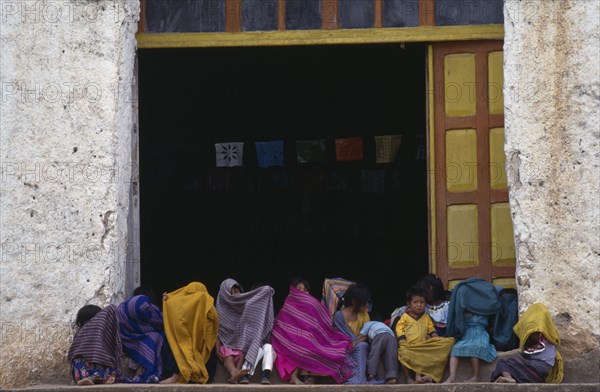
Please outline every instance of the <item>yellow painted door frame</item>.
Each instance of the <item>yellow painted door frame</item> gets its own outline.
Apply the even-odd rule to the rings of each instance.
[[[317,30],[262,31],[246,32],[154,33],[136,33],[137,47],[141,49],[179,48],[220,47],[275,46],[306,45],[374,44],[383,43],[416,43],[449,42],[475,40],[495,40],[504,38],[504,26],[500,24],[492,25],[442,26],[428,26],[393,28]]]

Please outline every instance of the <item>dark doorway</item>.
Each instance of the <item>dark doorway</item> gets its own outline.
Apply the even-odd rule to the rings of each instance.
[[[428,271],[426,163],[425,144],[426,120],[425,45],[329,45],[325,46],[139,50],[141,261],[142,284],[152,286],[157,293],[174,290],[194,280],[204,282],[214,297],[222,280],[231,276],[247,289],[256,281],[270,283],[276,290],[275,305],[278,309],[286,295],[290,278],[299,274],[308,278],[313,286],[311,292],[320,299],[323,279],[337,277],[364,282],[372,292],[374,311],[386,319],[394,308],[404,304],[404,292]],[[283,167],[258,168],[254,141],[284,140],[285,163]],[[245,142],[243,167],[216,168],[214,143]],[[373,135],[402,134],[401,148],[394,163],[376,164]],[[322,163],[296,163],[296,139],[326,139],[326,161]],[[349,162],[335,162],[334,139],[341,137],[363,137],[364,160]]]

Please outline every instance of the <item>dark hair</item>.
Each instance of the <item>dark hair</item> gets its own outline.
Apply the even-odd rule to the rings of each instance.
[[[150,302],[158,307],[159,306],[156,297],[154,290],[151,287],[147,286],[140,286],[136,288],[135,288],[133,292],[133,296],[141,295],[145,295],[149,298]]]
[[[299,284],[301,283],[304,284],[305,287],[307,291],[310,291],[311,290],[311,286],[309,282],[306,278],[299,276],[292,278],[290,284],[295,287]]]
[[[452,292],[451,290],[446,290],[444,291],[445,295],[445,299],[448,301],[450,301],[451,300]]]
[[[421,280],[431,287],[431,299],[434,301],[441,301],[446,299],[443,283],[437,275],[433,274],[426,274]]]
[[[99,306],[93,305],[86,305],[78,310],[76,318],[75,325],[80,328],[82,327],[98,313],[102,310]]]
[[[369,290],[363,285],[359,283],[355,283],[350,285],[343,295],[342,300],[343,305],[347,307],[350,306],[354,306],[359,309],[368,304],[371,298]]]
[[[433,301],[433,298],[432,289],[429,283],[426,281],[422,279],[417,282],[412,288],[418,288],[423,289],[426,294],[425,298],[428,303]]]
[[[406,301],[409,302],[411,301],[413,297],[418,296],[420,296],[427,300],[427,291],[424,287],[414,286],[407,291],[406,296]]]

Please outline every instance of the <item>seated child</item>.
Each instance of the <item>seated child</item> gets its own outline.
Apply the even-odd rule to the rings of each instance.
[[[491,382],[504,383],[561,383],[563,376],[563,365],[562,358],[557,349],[560,343],[560,338],[557,330],[545,306],[540,303],[535,303],[526,310],[513,329],[520,340],[521,355],[506,359],[500,359],[491,377]]]
[[[445,336],[447,316],[449,306],[449,302],[446,298],[442,280],[434,274],[428,274],[422,279],[421,283],[429,290],[429,296],[426,311],[432,319],[438,336]]]
[[[216,307],[218,318],[218,338],[215,345],[215,349],[219,360],[223,362],[230,375],[229,383],[248,383],[259,361],[263,360],[263,373],[261,377],[261,382],[267,383],[275,357],[275,353],[270,344],[266,342],[272,330],[274,318],[273,305],[273,288],[269,286],[260,286],[248,292],[244,292],[242,286],[233,279],[226,279],[221,284],[217,298]]]
[[[210,363],[211,353],[217,339],[218,323],[218,318],[214,304],[214,299],[208,292],[204,284],[197,282],[192,282],[187,285],[170,293],[163,293],[163,319],[167,339],[177,365],[178,372],[173,375],[171,379],[162,383],[174,382],[207,384],[214,374],[212,363]]]
[[[439,382],[443,375],[449,353],[454,343],[454,338],[438,337],[432,320],[429,315],[425,312],[427,291],[420,287],[413,287],[407,293],[407,308],[395,327],[395,331],[398,341],[398,360],[402,363],[404,376],[409,384],[420,383]],[[409,371],[415,372],[414,380]]]
[[[123,382],[130,383],[157,383],[163,381],[171,383],[176,381],[177,365],[170,348],[164,330],[164,319],[160,308],[153,303],[151,298],[144,294],[135,295],[119,304],[117,308],[118,315],[119,333],[123,351],[135,364],[131,363],[130,367],[136,367],[136,372],[132,378],[127,377],[123,378]]]
[[[116,306],[110,305],[103,309],[94,305],[86,305],[78,311],[75,324],[78,328],[68,352],[68,358],[72,368],[72,376],[77,385],[111,384],[119,381],[119,363],[122,351],[118,328]]]
[[[366,338],[359,339],[358,335],[366,322],[371,321],[368,312],[370,293],[368,289],[362,284],[356,283],[349,286],[345,292],[341,300],[342,308],[334,313],[333,324],[348,337],[353,341],[353,348],[350,354],[351,362],[353,364],[352,375],[346,382],[346,384],[361,384],[372,383],[367,378],[366,373],[367,359],[369,348]]]
[[[397,345],[394,333],[387,325],[379,321],[369,321],[363,325],[358,336],[359,339],[367,338],[370,344],[370,350],[367,359],[367,377],[369,381],[375,380],[378,371],[380,358],[383,358],[385,371],[385,382],[389,384],[396,384],[398,371]]]
[[[351,375],[351,365],[349,356],[352,349],[352,340],[332,325],[331,315],[323,304],[308,292],[310,286],[307,280],[299,277],[292,280],[288,294],[281,309],[276,317],[272,333],[272,343],[277,355],[275,362],[279,374],[282,380],[298,385],[315,383],[314,375],[331,376],[335,382],[340,384],[348,380]],[[305,371],[309,373],[304,380],[300,379]]]
[[[446,330],[446,334],[455,338],[457,342],[452,349],[449,368],[449,376],[445,383],[455,383],[460,357],[469,358],[473,370],[472,377],[466,382],[479,382],[480,360],[491,363],[497,355],[495,346],[491,343],[490,334],[488,330],[490,326],[496,326],[501,306],[497,290],[491,283],[477,277],[464,280],[455,286],[449,306]]]

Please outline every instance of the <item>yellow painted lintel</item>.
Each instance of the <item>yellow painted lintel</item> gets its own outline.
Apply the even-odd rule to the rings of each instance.
[[[321,45],[330,44],[362,44],[385,43],[418,42],[434,42],[491,39],[504,39],[504,27],[501,23],[496,25],[440,26],[428,26],[396,28],[349,29],[329,30],[304,30],[230,33],[223,32],[215,33],[141,33],[136,35],[138,48],[142,49],[153,48],[228,47],[257,46]]]

